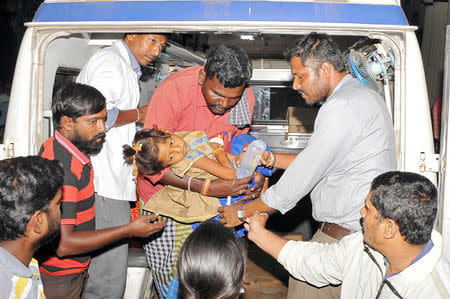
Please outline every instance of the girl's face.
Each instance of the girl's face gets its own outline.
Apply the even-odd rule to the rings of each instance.
[[[171,165],[181,161],[189,150],[187,143],[180,137],[176,135],[172,134],[169,138],[162,142],[157,145],[159,152],[158,157],[158,161],[163,163],[167,165]]]

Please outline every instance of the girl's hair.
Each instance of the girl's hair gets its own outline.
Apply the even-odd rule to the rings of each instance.
[[[159,152],[157,145],[170,138],[171,134],[159,130],[156,126],[151,129],[145,129],[138,131],[135,135],[132,146],[128,145],[123,145],[123,156],[126,163],[133,166],[133,174],[136,176],[138,172],[144,174],[152,175],[158,173],[169,166],[157,160]]]
[[[178,258],[177,269],[179,281],[179,298],[186,299],[233,299],[239,296],[243,283],[246,266],[246,251],[241,239],[237,238],[232,230],[224,227],[221,223],[210,220],[203,223],[187,238],[182,247]]]

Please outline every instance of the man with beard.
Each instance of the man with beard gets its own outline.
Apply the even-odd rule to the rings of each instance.
[[[33,257],[36,250],[57,235],[59,229],[61,190],[64,172],[58,161],[51,161],[35,156],[14,158],[0,161],[0,209],[3,213],[0,217],[0,298],[45,298],[37,262]]]
[[[143,33],[128,33],[121,39],[113,42],[110,47],[106,47],[96,52],[85,65],[77,78],[77,82],[95,87],[105,97],[108,117],[106,122],[107,134],[102,150],[91,159],[94,170],[94,184],[96,195],[95,201],[96,217],[96,228],[101,229],[129,223],[131,218],[130,203],[136,201],[136,184],[132,174],[131,166],[123,163],[122,146],[131,143],[136,132],[136,123],[145,121],[147,106],[137,108],[140,97],[139,79],[142,74],[141,66],[146,66],[159,56],[166,43],[166,38],[163,34]],[[122,242],[104,248],[93,255],[89,272],[90,279],[87,286],[86,293],[90,298],[122,299],[125,290],[128,253],[128,243]]]
[[[364,205],[360,212],[362,218],[363,232],[357,232],[345,237],[337,243],[327,244],[312,242],[299,242],[289,241],[278,236],[264,228],[268,215],[255,212],[253,217],[247,218],[248,237],[274,257],[296,278],[320,287],[330,284],[342,284],[341,298],[450,298],[450,263],[442,253],[442,235],[433,229],[437,211],[437,191],[434,185],[425,177],[415,173],[393,171],[382,174],[374,179]]]
[[[265,192],[261,198],[249,203],[232,205],[221,209],[223,220],[229,227],[240,224],[246,216],[252,215],[254,211],[263,212],[276,209],[283,213],[289,211],[305,196],[310,193],[312,204],[312,216],[321,224],[311,241],[322,242],[335,242],[354,231],[360,230],[359,211],[364,204],[363,200],[369,189],[371,181],[379,174],[396,169],[395,137],[391,118],[382,97],[374,91],[364,86],[345,72],[344,63],[340,49],[330,36],[325,34],[311,33],[297,42],[296,46],[286,52],[286,58],[290,62],[291,70],[294,79],[292,87],[299,92],[308,105],[312,105],[318,103],[322,104],[315,121],[313,133],[307,147],[297,155],[293,154],[265,154],[263,163],[286,170],[279,181]],[[337,298],[340,292],[338,287],[329,287],[318,289],[291,278],[289,282],[288,298]]]
[[[144,127],[151,128],[155,125],[170,132],[191,131],[204,131],[209,138],[222,137],[224,152],[232,151],[231,141],[234,137],[247,133],[251,123],[255,99],[254,94],[248,83],[252,75],[252,63],[246,52],[237,46],[222,44],[210,51],[207,55],[205,65],[188,67],[169,76],[160,84],[153,94],[149,104]],[[170,281],[174,278],[176,267],[176,259],[180,246],[192,231],[192,226],[168,219],[165,229],[161,237],[155,239],[144,245],[156,287],[161,298],[166,298]],[[246,192],[251,178],[237,179],[233,181],[221,179],[211,180],[196,178],[186,175],[180,179],[171,169],[167,168],[157,175],[145,177],[140,176],[138,180],[138,193],[141,199],[146,202],[150,200],[153,195],[165,185],[175,186],[190,191],[214,197],[226,197],[230,195],[236,196]],[[260,173],[256,171],[257,182],[248,197],[255,198],[259,195],[265,177]]]
[[[95,230],[95,209],[94,204],[95,198],[93,181],[94,175],[90,160],[90,154],[95,155],[101,150],[105,137],[105,122],[106,114],[105,99],[99,91],[88,85],[71,83],[63,86],[57,91],[53,99],[52,106],[53,120],[55,128],[55,135],[47,140],[43,145],[40,151],[42,157],[52,160],[59,160],[64,168],[63,197],[61,203],[61,230],[59,242],[55,244],[54,249],[40,250],[40,269],[47,298],[80,298],[84,296],[84,289],[88,279],[87,271],[90,261],[90,253],[95,250],[118,241],[127,242],[128,237],[134,236],[141,237],[146,237],[162,229],[164,222],[160,220],[152,223],[156,216],[142,216],[127,224],[105,229]]]

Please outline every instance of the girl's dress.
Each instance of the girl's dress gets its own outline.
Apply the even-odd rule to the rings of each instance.
[[[153,195],[142,209],[170,217],[182,223],[191,223],[200,221],[204,221],[218,215],[217,209],[221,206],[219,199],[175,187],[168,185],[163,188]],[[213,175],[203,170],[191,166],[198,160],[205,156],[215,160],[215,155],[209,143],[209,139],[203,131],[196,131],[192,132],[176,132],[175,134],[184,139],[189,146],[189,150],[183,159],[170,167],[176,175],[180,177],[186,175],[197,178],[209,179],[213,180],[217,178]]]

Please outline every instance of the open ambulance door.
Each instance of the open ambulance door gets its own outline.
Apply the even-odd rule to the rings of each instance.
[[[442,105],[440,152],[440,161],[438,185],[438,213],[436,223],[436,228],[442,233],[443,239],[443,254],[450,260],[450,172],[447,173],[447,158],[450,145],[449,133],[450,109],[450,73],[449,75],[450,67],[450,26],[447,26],[446,35],[445,57],[444,66],[443,98]]]

